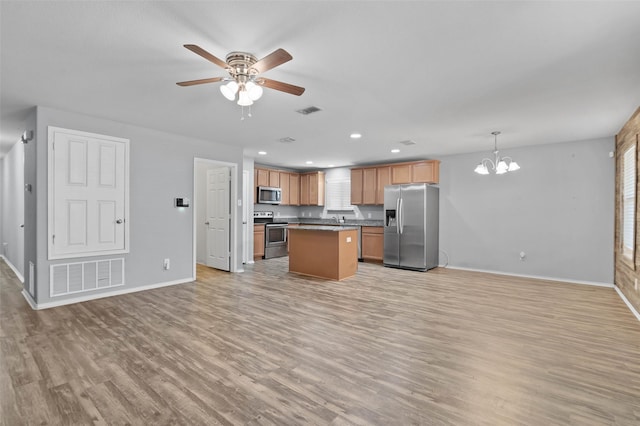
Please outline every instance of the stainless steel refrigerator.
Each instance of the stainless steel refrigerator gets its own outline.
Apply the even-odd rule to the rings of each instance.
[[[384,191],[384,210],[385,214],[384,233],[384,255],[383,262],[385,266],[424,271],[437,267],[439,258],[439,188],[425,184],[387,185]]]

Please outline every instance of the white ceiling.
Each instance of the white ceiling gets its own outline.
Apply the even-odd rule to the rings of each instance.
[[[499,144],[502,151],[515,147],[613,136],[640,104],[640,2],[552,2],[300,1],[212,2],[0,1],[1,27],[1,101],[0,154],[4,154],[20,138],[28,108],[38,104],[245,148],[247,155],[255,156],[260,149],[269,153],[256,161],[299,169],[369,163],[393,159],[436,158],[447,154],[492,150],[492,130],[500,130]],[[292,54],[293,60],[265,73],[267,77],[307,88],[300,98],[269,89],[252,108],[252,117],[241,121],[241,108],[221,96],[218,83],[180,88],[175,82],[224,75],[225,71],[184,48],[182,44],[196,44],[222,59],[232,50],[250,51],[260,58],[281,47]],[[323,111],[305,117],[294,111],[310,106],[319,106]],[[358,142],[348,139],[352,131],[364,134]],[[277,141],[286,136],[297,140],[289,145]],[[410,139],[417,143],[409,148],[398,142]],[[389,153],[395,147],[402,149],[398,155]],[[314,166],[305,166],[305,160],[314,160]]]

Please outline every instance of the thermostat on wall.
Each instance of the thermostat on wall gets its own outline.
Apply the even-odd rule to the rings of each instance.
[[[188,199],[190,198],[175,198],[175,207],[189,207],[190,200]]]

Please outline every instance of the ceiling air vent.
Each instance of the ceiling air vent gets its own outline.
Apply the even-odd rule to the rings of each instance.
[[[297,140],[291,137],[284,137],[278,140],[281,143],[291,143]]]
[[[411,140],[407,140],[403,141],[399,142],[399,143],[404,145],[406,146],[415,145],[416,143],[415,141]]]
[[[316,112],[321,111],[321,108],[315,106],[311,106],[309,107],[295,111],[303,115],[308,115]]]

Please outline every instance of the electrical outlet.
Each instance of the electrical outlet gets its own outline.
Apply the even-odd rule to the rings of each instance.
[[[371,219],[372,215],[371,213],[367,213],[368,217],[368,219]]]
[[[169,270],[170,268],[170,259],[166,258],[165,260],[164,258],[163,269],[165,270]]]

